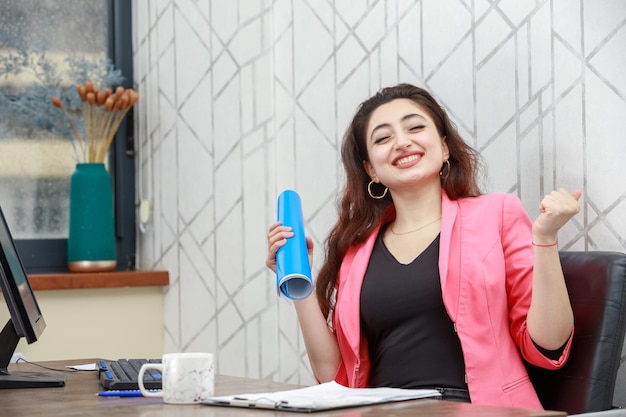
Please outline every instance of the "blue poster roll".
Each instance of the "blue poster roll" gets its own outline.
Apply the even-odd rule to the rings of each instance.
[[[286,244],[277,251],[276,258],[276,275],[277,291],[292,300],[299,300],[308,297],[312,291],[313,285],[305,237],[301,201],[299,196],[294,190],[285,190],[278,196],[278,220],[281,224],[292,228],[294,236],[288,239]]]

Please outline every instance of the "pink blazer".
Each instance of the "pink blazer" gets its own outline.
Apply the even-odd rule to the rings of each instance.
[[[442,212],[439,266],[444,305],[457,330],[464,356],[467,383],[473,403],[534,409],[542,408],[522,361],[522,357],[531,363],[547,369],[557,369],[563,365],[569,355],[571,336],[561,357],[556,361],[547,358],[537,350],[528,333],[526,319],[531,300],[533,265],[531,222],[518,198],[510,194],[497,193],[451,201],[444,192],[442,199]],[[360,329],[360,310],[359,305],[361,286],[379,228],[377,227],[363,244],[350,248],[343,260],[338,276],[336,305],[332,320],[341,353],[342,361],[335,378],[337,382],[350,387],[368,387],[370,365],[366,340]]]

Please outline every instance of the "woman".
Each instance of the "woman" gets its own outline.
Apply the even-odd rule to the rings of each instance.
[[[573,331],[573,316],[558,255],[557,232],[579,209],[580,192],[554,191],[542,200],[538,217],[532,224],[516,196],[500,193],[482,195],[477,182],[479,155],[463,141],[443,110],[426,90],[406,84],[385,88],[361,104],[343,140],[342,157],[347,179],[339,207],[338,220],[326,241],[326,258],[316,281],[315,295],[294,303],[314,375],[321,382],[333,380],[351,387],[439,388],[444,399],[535,409],[542,408],[521,359],[550,370],[560,368],[568,358]],[[275,271],[276,252],[293,234],[289,228],[276,223],[269,227],[267,267]],[[311,258],[313,251],[312,239],[306,238]]]

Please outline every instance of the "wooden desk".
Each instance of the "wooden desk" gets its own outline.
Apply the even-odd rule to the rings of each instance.
[[[39,415],[52,416],[130,416],[155,417],[168,415],[195,417],[205,416],[274,417],[302,416],[304,414],[279,411],[221,407],[202,405],[173,405],[163,404],[160,398],[106,398],[95,396],[100,389],[99,382],[95,371],[67,373],[66,387],[0,390],[0,408],[2,416],[34,416]],[[406,417],[411,416],[500,417],[523,417],[566,416],[565,412],[535,411],[520,409],[484,406],[429,399],[416,400],[314,413],[314,417],[366,417],[385,416]],[[216,380],[216,395],[275,391],[297,388],[297,386],[275,382],[217,375]],[[67,365],[93,363],[95,359],[43,362],[44,365],[54,368],[62,368]],[[10,364],[9,370],[40,370],[40,368],[27,364]]]

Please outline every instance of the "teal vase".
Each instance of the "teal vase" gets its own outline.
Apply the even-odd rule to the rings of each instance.
[[[116,266],[116,244],[114,223],[112,185],[111,177],[103,163],[79,163],[71,177],[68,250],[68,266],[71,272],[101,272],[114,270]]]

